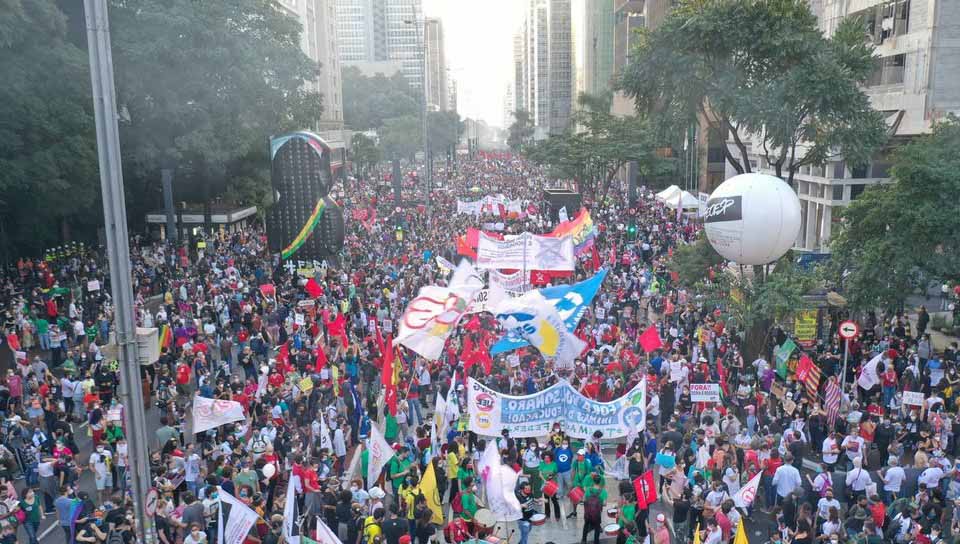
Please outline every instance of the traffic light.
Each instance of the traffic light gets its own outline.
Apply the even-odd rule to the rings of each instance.
[[[632,222],[627,225],[627,240],[636,240],[637,236],[637,225]]]

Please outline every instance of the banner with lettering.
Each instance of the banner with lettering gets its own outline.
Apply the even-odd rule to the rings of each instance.
[[[587,438],[601,430],[605,439],[622,437],[644,430],[646,421],[646,380],[642,381],[625,395],[610,402],[600,402],[587,398],[564,380],[544,390],[531,395],[517,396],[505,395],[487,387],[470,377],[468,384],[467,407],[470,418],[469,427],[471,431],[484,436],[500,436],[503,429],[508,429],[512,437],[518,438],[543,436],[549,434],[553,424],[559,422],[566,433],[575,438]]]
[[[569,235],[560,238],[524,233],[501,241],[480,232],[477,249],[476,268],[481,269],[548,270],[559,270],[563,271],[574,270],[575,262],[573,237]]]

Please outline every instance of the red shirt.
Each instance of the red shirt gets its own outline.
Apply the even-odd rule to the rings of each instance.
[[[182,385],[189,383],[191,375],[191,370],[189,366],[183,363],[177,366],[176,378],[177,384]]]
[[[766,476],[773,477],[776,469],[783,465],[783,461],[780,457],[768,459],[765,463],[765,468],[764,473]]]
[[[869,508],[873,520],[878,527],[882,527],[885,519],[886,513],[885,505],[881,501],[869,506]]]

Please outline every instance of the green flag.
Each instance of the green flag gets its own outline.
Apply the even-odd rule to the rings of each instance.
[[[786,379],[787,373],[787,363],[792,353],[797,347],[793,340],[788,338],[784,343],[775,350],[775,354],[777,365],[777,373],[782,379]]]

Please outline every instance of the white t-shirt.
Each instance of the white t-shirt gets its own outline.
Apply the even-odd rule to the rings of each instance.
[[[887,469],[884,479],[884,490],[892,492],[900,492],[901,484],[905,479],[905,473],[903,467],[895,466]]]
[[[857,458],[862,456],[863,452],[864,441],[862,437],[848,435],[843,439],[842,445],[846,450],[847,457],[852,461]]]
[[[939,481],[943,478],[944,474],[941,468],[935,466],[926,469],[921,473],[918,479],[918,484],[922,483],[926,485],[928,489],[934,489],[939,485]]]
[[[836,440],[832,437],[827,437],[822,444],[822,456],[824,463],[833,464],[837,462],[839,453],[827,453],[839,449]]]
[[[840,503],[836,498],[830,499],[824,498],[820,498],[817,504],[818,514],[819,518],[828,519],[829,511],[830,507],[835,507],[839,511],[841,510]]]
[[[94,468],[98,477],[105,478],[109,473],[109,463],[112,458],[112,456],[109,451],[105,450],[102,452],[96,451],[91,454],[89,461]]]

